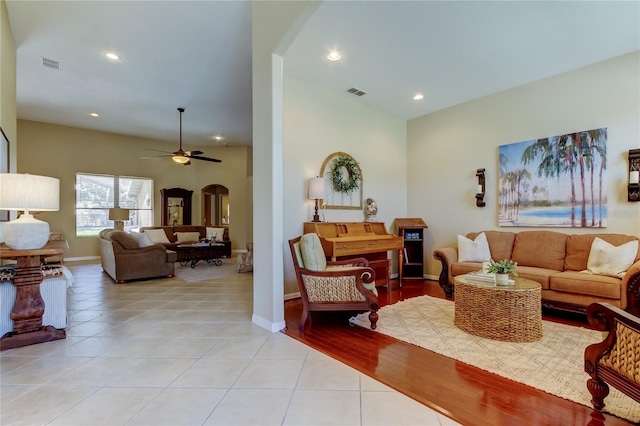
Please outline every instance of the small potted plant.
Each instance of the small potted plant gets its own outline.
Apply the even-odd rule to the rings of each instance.
[[[508,285],[508,278],[509,274],[516,276],[518,275],[516,271],[517,263],[509,259],[504,259],[496,262],[491,260],[487,269],[488,272],[496,275],[496,285]]]

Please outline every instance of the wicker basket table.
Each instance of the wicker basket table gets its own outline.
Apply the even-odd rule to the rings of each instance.
[[[454,278],[455,284],[455,305],[454,324],[465,332],[482,337],[496,340],[512,342],[532,342],[541,339],[542,335],[541,300],[541,287],[539,283],[523,278],[515,278],[515,285],[490,287],[474,284],[463,275]]]

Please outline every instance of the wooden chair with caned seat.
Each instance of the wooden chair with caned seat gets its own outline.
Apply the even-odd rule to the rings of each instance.
[[[292,258],[303,305],[303,310],[298,328],[303,331],[307,320],[311,324],[311,311],[369,311],[370,328],[375,329],[378,318],[378,298],[375,286],[375,271],[368,266],[368,261],[363,258],[357,258],[344,261],[328,262],[325,255],[318,235],[309,233],[289,241]]]
[[[640,318],[607,303],[592,303],[587,310],[587,316],[590,324],[597,330],[608,332],[604,341],[589,346],[585,349],[584,358],[584,369],[591,377],[587,382],[587,387],[592,396],[591,402],[596,410],[601,411],[605,405],[604,400],[609,393],[609,385],[640,403]]]

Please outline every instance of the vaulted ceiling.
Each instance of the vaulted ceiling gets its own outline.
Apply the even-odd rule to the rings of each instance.
[[[18,50],[18,118],[177,142],[179,123],[178,107],[184,107],[183,136],[185,145],[250,145],[252,141],[251,60],[251,2],[242,1],[148,1],[134,2],[104,1],[31,1],[7,0],[9,15]],[[322,2],[285,55],[285,70],[288,75],[404,119],[411,118],[640,49],[640,3],[604,1],[518,1]],[[340,61],[330,62],[325,56],[333,48],[343,55]],[[58,71],[42,65],[42,57],[59,63]],[[103,55],[111,50],[122,56],[120,61],[111,61]],[[346,91],[352,87],[367,94],[356,97]],[[425,95],[419,102],[411,99],[416,92]]]

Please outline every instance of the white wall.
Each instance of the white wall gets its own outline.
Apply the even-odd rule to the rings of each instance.
[[[455,245],[457,234],[490,229],[517,232],[536,228],[500,228],[497,222],[498,146],[544,137],[604,127],[608,128],[608,225],[606,229],[546,228],[568,233],[585,233],[602,232],[640,235],[640,203],[628,203],[626,192],[628,173],[627,150],[640,148],[640,52],[627,55],[542,80],[408,121],[408,215],[423,217],[427,224],[425,250],[426,274],[437,277],[442,267],[431,255],[433,249]],[[486,168],[487,184],[486,208],[476,208],[474,194],[477,182],[476,168]]]
[[[363,173],[363,198],[375,198],[379,208],[377,219],[386,223],[388,231],[395,217],[406,217],[406,121],[363,105],[349,98],[349,94],[337,94],[328,92],[285,75],[284,106],[284,232],[285,240],[301,235],[303,223],[311,221],[314,211],[314,201],[308,199],[308,179],[317,176],[326,157],[335,152],[340,151],[348,153],[359,162]],[[330,222],[337,221],[361,222],[365,219],[363,210],[340,210],[330,209],[325,211],[325,219]],[[292,294],[298,291],[289,249],[286,244],[284,254],[285,276],[285,294]]]

